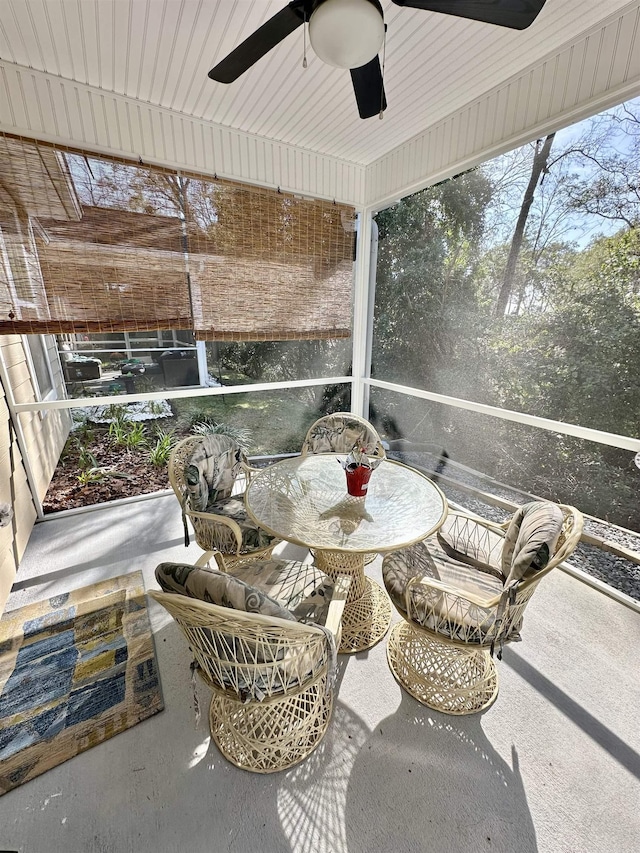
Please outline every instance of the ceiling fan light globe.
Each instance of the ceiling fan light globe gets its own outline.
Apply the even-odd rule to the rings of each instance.
[[[342,68],[359,68],[371,61],[379,53],[384,37],[384,21],[378,9],[368,0],[326,0],[312,12],[309,22],[309,37],[313,50],[322,61],[332,66]]]

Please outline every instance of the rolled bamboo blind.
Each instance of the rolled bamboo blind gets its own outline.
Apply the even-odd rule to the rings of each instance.
[[[48,333],[193,329],[198,339],[237,341],[345,337],[350,335],[354,210],[346,205],[296,197],[276,191],[246,186],[56,147],[33,140],[0,134],[0,333]]]

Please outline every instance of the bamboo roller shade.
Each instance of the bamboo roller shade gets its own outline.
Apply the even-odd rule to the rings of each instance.
[[[109,158],[0,133],[0,333],[49,333],[139,331],[177,328],[194,330],[197,339],[235,341],[329,338],[350,336],[353,250],[354,246],[354,208],[320,200],[303,199],[275,191]]]

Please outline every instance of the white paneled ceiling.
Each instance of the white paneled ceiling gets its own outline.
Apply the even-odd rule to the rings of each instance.
[[[387,0],[382,1],[388,30],[386,52],[385,85],[389,106],[381,122],[377,117],[364,121],[358,118],[349,72],[325,66],[309,49],[308,69],[302,69],[302,27],[295,32],[233,84],[225,85],[208,80],[207,71],[284,5],[283,0],[0,0],[0,59],[56,75],[249,133],[359,164],[369,164],[432,125],[632,3],[621,0],[549,0],[530,29],[519,32],[444,15],[398,7]]]

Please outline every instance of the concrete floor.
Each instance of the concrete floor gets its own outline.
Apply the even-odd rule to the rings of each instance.
[[[500,664],[501,690],[496,704],[484,714],[459,719],[430,711],[402,692],[387,668],[385,641],[367,652],[339,659],[339,690],[329,733],[315,753],[296,769],[268,776],[249,774],[228,764],[209,740],[206,714],[195,728],[186,642],[166,613],[153,602],[149,602],[166,710],[0,798],[0,849],[32,853],[175,853],[199,853],[223,851],[262,853],[390,853],[503,851],[507,853],[637,853],[640,836],[640,680],[639,676],[640,616],[559,570],[542,582],[525,613],[523,643],[507,648]],[[179,509],[173,495],[46,522],[35,527],[7,609],[136,569],[143,570],[147,588],[154,588],[153,568],[162,560],[197,560],[197,546],[184,549]],[[208,691],[200,684],[200,701],[206,708]],[[367,569],[379,579],[379,559]],[[286,554],[300,553],[289,544]]]

